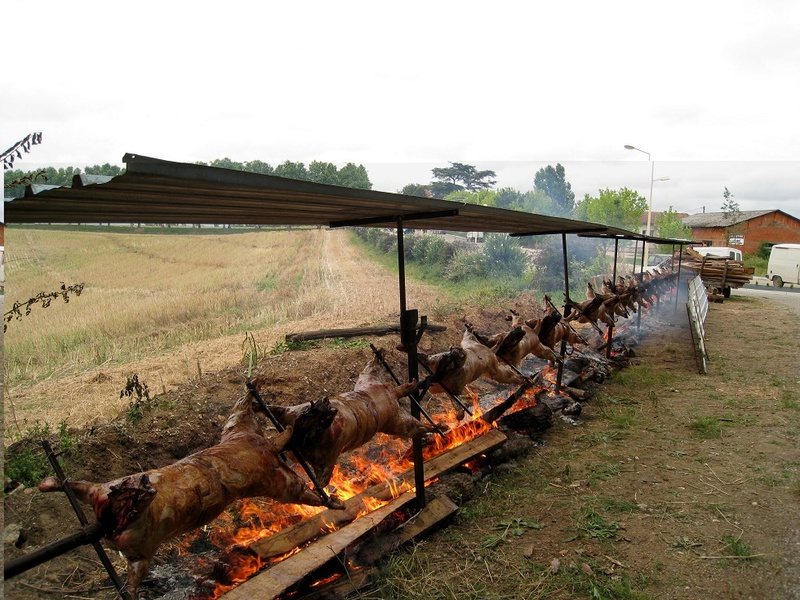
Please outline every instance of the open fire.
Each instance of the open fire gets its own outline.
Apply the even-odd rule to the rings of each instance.
[[[296,546],[282,554],[268,558],[248,550],[259,542],[323,512],[328,513],[324,508],[282,503],[259,499],[245,499],[204,529],[183,537],[178,550],[186,557],[191,557],[193,550],[204,542],[224,550],[208,564],[197,561],[198,570],[208,573],[191,597],[195,600],[217,598],[267,565],[275,564],[302,550],[303,545]],[[383,434],[379,434],[371,443],[352,452],[335,467],[329,488],[344,502],[359,496],[360,510],[345,523],[372,512],[407,492],[414,492],[413,480],[404,480],[401,476],[413,469],[408,442]],[[426,461],[485,433],[494,427],[481,419],[482,410],[476,402],[473,406],[473,417],[463,422],[457,422],[454,410],[438,421],[452,426],[444,435],[430,435],[423,447],[423,456]],[[342,525],[322,518],[316,536],[310,536],[308,541],[336,530]],[[379,496],[363,494],[366,490],[384,482],[386,491]]]

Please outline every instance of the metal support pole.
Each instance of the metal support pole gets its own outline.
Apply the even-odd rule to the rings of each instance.
[[[614,261],[612,280],[612,293],[615,293],[616,268],[617,264],[617,257],[619,242],[618,238],[615,238]],[[606,354],[609,359],[611,357],[611,353],[613,334],[613,325],[609,325],[607,329],[608,337],[606,350]]]
[[[82,545],[98,543],[104,534],[103,527],[98,521],[91,525],[85,525],[79,530],[57,541],[37,549],[27,554],[8,562],[4,566],[4,579],[7,580],[26,571],[68,552]],[[117,588],[122,596],[121,587]],[[120,580],[119,586],[123,585]]]
[[[654,161],[651,160],[651,167],[650,190],[648,211],[646,235],[651,236],[652,213],[653,197],[654,171]],[[643,241],[643,264],[646,260],[648,255],[647,245],[646,241]],[[648,153],[648,159],[650,159],[650,154]]]
[[[79,504],[77,498],[68,484],[67,478],[60,465],[56,456],[47,440],[42,440],[42,444],[48,460],[53,468],[74,511],[82,526],[87,526],[89,523],[82,508]],[[125,589],[125,585],[119,577],[114,567],[99,540],[89,541],[97,554],[97,555],[123,600],[132,600],[131,594]]]
[[[418,310],[407,310],[405,278],[404,243],[403,221],[402,217],[398,217],[397,222],[398,262],[401,328],[401,342],[407,351],[409,380],[418,380],[418,365],[416,329],[418,320]],[[421,435],[416,435],[412,440],[412,453],[414,468],[416,495],[416,508],[420,510],[425,507],[425,479]],[[413,417],[419,420],[421,416],[419,404],[411,403],[411,413]]]
[[[644,273],[645,258],[646,252],[643,251],[641,260],[640,273]],[[640,328],[641,322],[641,317],[642,311],[639,309],[637,317],[637,329]],[[643,241],[643,250],[646,249],[646,243],[647,242]],[[652,301],[649,297],[647,300],[649,306]]]
[[[681,283],[680,285],[681,277],[682,255],[683,248],[683,244],[679,244],[678,270],[677,268],[676,294],[675,313],[677,313],[678,309],[679,299],[681,292]],[[674,255],[674,249],[673,252]]]
[[[679,276],[675,281],[675,312],[678,312],[678,294],[680,294],[680,286],[677,284],[681,281]],[[675,271],[675,244],[672,244],[672,261],[671,265],[673,274]]]
[[[562,232],[562,248],[564,272],[565,290],[565,299],[564,316],[568,313],[570,301],[569,290],[568,259],[566,234]],[[566,339],[561,339],[560,355],[561,361],[558,366],[555,390],[556,394],[560,392],[563,373],[564,358],[566,354],[566,348],[567,344]]]

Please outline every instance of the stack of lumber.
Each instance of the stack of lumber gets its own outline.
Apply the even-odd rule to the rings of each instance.
[[[698,273],[707,287],[730,288],[738,288],[750,281],[754,273],[754,268],[744,266],[743,262],[709,255],[703,256],[690,247],[683,251],[682,266],[692,269]]]

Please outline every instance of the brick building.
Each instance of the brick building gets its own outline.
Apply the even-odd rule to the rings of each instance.
[[[760,210],[758,211],[741,211],[736,219],[726,218],[722,212],[702,213],[687,216],[682,219],[683,224],[692,229],[692,239],[703,242],[707,245],[740,247],[743,253],[756,253],[763,243],[773,244],[782,243],[800,243],[800,219],[779,210]],[[729,233],[731,238],[729,243],[728,237]]]

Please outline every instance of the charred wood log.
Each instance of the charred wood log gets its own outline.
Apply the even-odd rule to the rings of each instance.
[[[284,339],[288,342],[296,342],[332,338],[341,338],[363,336],[375,336],[395,334],[400,334],[400,324],[392,324],[383,326],[320,330],[287,334]],[[428,331],[439,332],[446,331],[446,326],[429,324],[425,327]]]
[[[485,413],[480,417],[489,424],[497,420],[517,402],[525,393],[531,384],[527,383],[523,384],[505,400]],[[538,394],[547,394],[547,389],[539,390]]]
[[[535,432],[539,432],[544,431],[552,427],[552,423],[553,411],[546,403],[537,403],[536,405],[519,410],[509,414],[505,415],[498,420],[499,425],[516,431]]]

